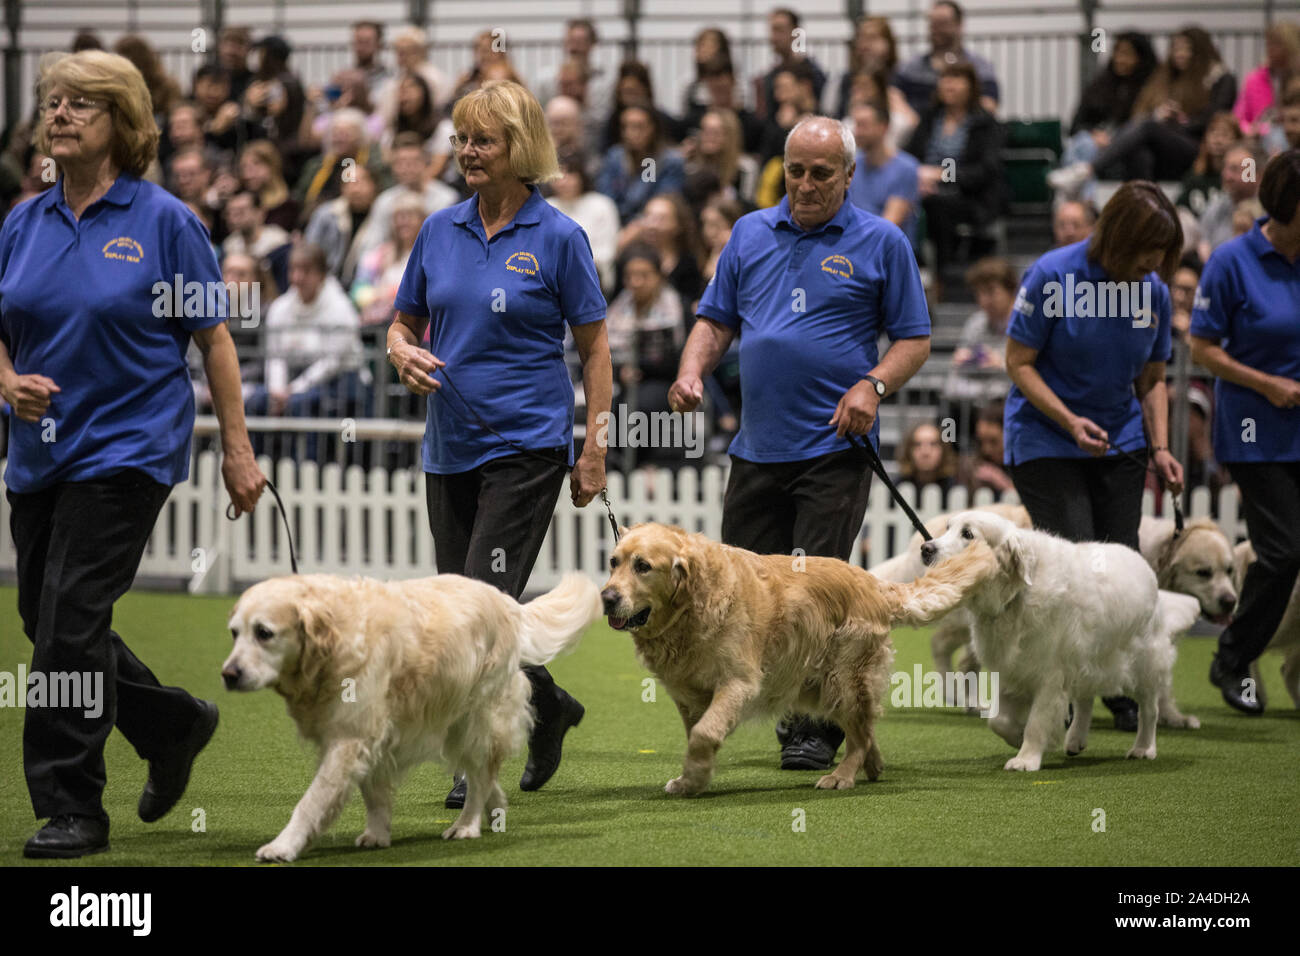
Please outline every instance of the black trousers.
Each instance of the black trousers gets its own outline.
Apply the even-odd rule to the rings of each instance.
[[[780,463],[756,463],[732,456],[732,464],[723,504],[722,542],[762,554],[790,554],[798,547],[805,555],[826,556],[849,560],[865,514],[872,476],[864,451],[855,447],[804,461]]]
[[[1009,472],[1034,527],[1057,535],[1073,542],[1100,541],[1118,543],[1139,551],[1139,530],[1146,469],[1125,455],[1097,458],[1043,458],[1009,466]],[[1136,702],[1127,697],[1107,697],[1102,700],[1112,711],[1136,710]],[[1144,449],[1135,455],[1140,461],[1146,458]]]
[[[1280,624],[1300,571],[1300,462],[1272,463],[1234,463],[1228,468],[1240,491],[1247,527],[1258,560],[1247,570],[1236,611],[1228,626],[1219,636],[1219,663],[1231,673],[1240,673],[1262,653]]]
[[[754,463],[734,456],[724,499],[722,530],[723,543],[763,554],[791,554],[797,547],[807,556],[825,556],[849,560],[864,519],[872,476],[865,452],[855,447],[804,461],[783,463]],[[801,717],[789,723],[790,735],[817,735],[837,748],[843,737],[842,730],[830,722]],[[787,734],[777,731],[783,743]]]
[[[113,605],[131,586],[150,533],[171,489],[133,469],[100,479],[65,483],[33,493],[6,492],[11,508],[11,531],[17,549],[18,603],[25,634],[34,644],[32,672],[102,675],[102,708],[98,716],[85,716],[86,706],[27,708],[23,740],[24,768],[33,808],[38,819],[69,813],[106,818],[101,799],[106,780],[103,751],[114,724],[144,760],[161,756],[184,737],[201,711],[195,698],[179,687],[164,687],[111,627]]]
[[[567,449],[553,449],[536,452],[545,457],[553,457],[556,463],[550,466],[534,457],[520,453],[495,458],[470,471],[448,475],[426,474],[426,500],[430,530],[434,539],[438,572],[455,573],[490,583],[517,599],[522,595],[548,529],[567,471]],[[559,690],[545,666],[523,667],[532,685],[532,700],[540,723],[548,719],[559,705]]]
[[[1110,144],[1097,155],[1092,164],[1096,171],[1124,179],[1180,179],[1194,163],[1200,145],[1198,140],[1188,135],[1177,125],[1149,118],[1127,123],[1117,131]]]
[[[1099,458],[1041,458],[1008,467],[1018,494],[1036,529],[1047,531],[1073,542],[1098,541],[1119,543],[1138,551],[1142,499],[1145,482],[1145,469],[1124,455]],[[1144,450],[1136,453],[1138,460],[1146,457]]]

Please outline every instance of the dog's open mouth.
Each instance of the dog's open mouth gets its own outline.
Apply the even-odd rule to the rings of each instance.
[[[628,630],[638,628],[646,624],[651,613],[651,608],[647,607],[631,617],[620,617],[613,615],[608,616],[609,625],[616,630]]]

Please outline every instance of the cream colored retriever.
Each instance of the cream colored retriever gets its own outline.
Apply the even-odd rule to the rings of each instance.
[[[1234,555],[1230,541],[1210,518],[1189,520],[1182,535],[1176,535],[1174,520],[1143,516],[1139,533],[1141,554],[1157,576],[1159,589],[1195,596],[1205,617],[1220,624],[1226,623],[1237,600],[1238,584],[1234,583]],[[970,647],[970,618],[961,609],[937,622],[931,636],[931,649],[936,668],[941,674],[951,670],[953,652],[965,648],[956,668],[961,673],[977,671],[980,665]],[[910,580],[923,571],[920,536],[915,534],[904,552],[870,569],[873,574],[892,581]],[[1199,729],[1199,718],[1180,712],[1170,687],[1160,698],[1160,724],[1177,728]],[[1020,505],[993,504],[973,509],[1000,515],[1022,529],[1031,527],[1027,511]],[[943,535],[953,514],[943,514],[926,523],[933,536]]]
[[[321,748],[318,773],[279,836],[256,852],[259,861],[292,861],[337,818],[354,784],[359,784],[366,807],[367,825],[355,844],[365,847],[389,847],[393,796],[404,772],[420,762],[441,757],[450,768],[465,771],[468,790],[463,810],[443,838],[478,838],[483,813],[505,812],[506,798],[496,779],[502,762],[522,744],[533,722],[528,683],[520,664],[543,664],[575,646],[585,629],[602,614],[597,587],[581,574],[568,574],[556,589],[523,606],[490,584],[455,575],[391,582],[321,575],[272,578],[245,591],[228,619],[235,647],[221,670],[227,689],[250,691],[270,686],[283,697],[301,735]]]
[[[1008,771],[1038,771],[1045,750],[1060,731],[1069,699],[1075,711],[1065,742],[1066,754],[1077,754],[1086,747],[1094,696],[1130,693],[1138,702],[1138,733],[1128,757],[1155,759],[1159,700],[1168,693],[1175,653],[1173,637],[1191,626],[1201,609],[1192,597],[1159,590],[1155,574],[1136,551],[1118,544],[1074,543],[1043,532],[1019,528],[1010,520],[979,510],[952,515],[946,533],[922,546],[922,559],[928,566],[982,545],[993,548],[1001,569],[970,589],[963,605],[971,614],[974,651],[986,667],[999,673],[1000,706],[989,726],[1020,752],[1004,764]]]
[[[860,768],[874,781],[884,768],[873,727],[887,692],[893,651],[888,632],[899,624],[922,625],[952,609],[975,582],[997,569],[989,549],[971,549],[912,584],[883,583],[863,570],[832,558],[759,555],[665,525],[641,524],[624,533],[610,560],[611,576],[601,594],[611,627],[630,633],[641,661],[666,686],[684,722],[688,744],[682,774],[665,785],[670,794],[694,794],[708,787],[719,746],[744,718],[795,711],[829,717],[845,730],[847,745],[843,761],[815,784],[820,789],[851,789]]]

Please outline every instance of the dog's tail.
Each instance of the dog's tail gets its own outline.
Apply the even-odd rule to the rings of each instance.
[[[581,573],[567,573],[555,588],[522,606],[522,621],[519,637],[522,662],[527,665],[540,665],[575,647],[588,626],[600,618],[603,610],[599,586]]]
[[[881,584],[895,599],[891,615],[891,626],[907,625],[914,626],[926,625],[956,609],[972,587],[996,573],[998,569],[997,557],[984,541],[977,541],[950,558],[942,561],[912,583],[904,584]]]

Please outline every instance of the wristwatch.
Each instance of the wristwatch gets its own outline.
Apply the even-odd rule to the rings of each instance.
[[[886,395],[887,387],[883,381],[871,375],[865,375],[864,379],[872,384],[877,395],[882,398]]]

